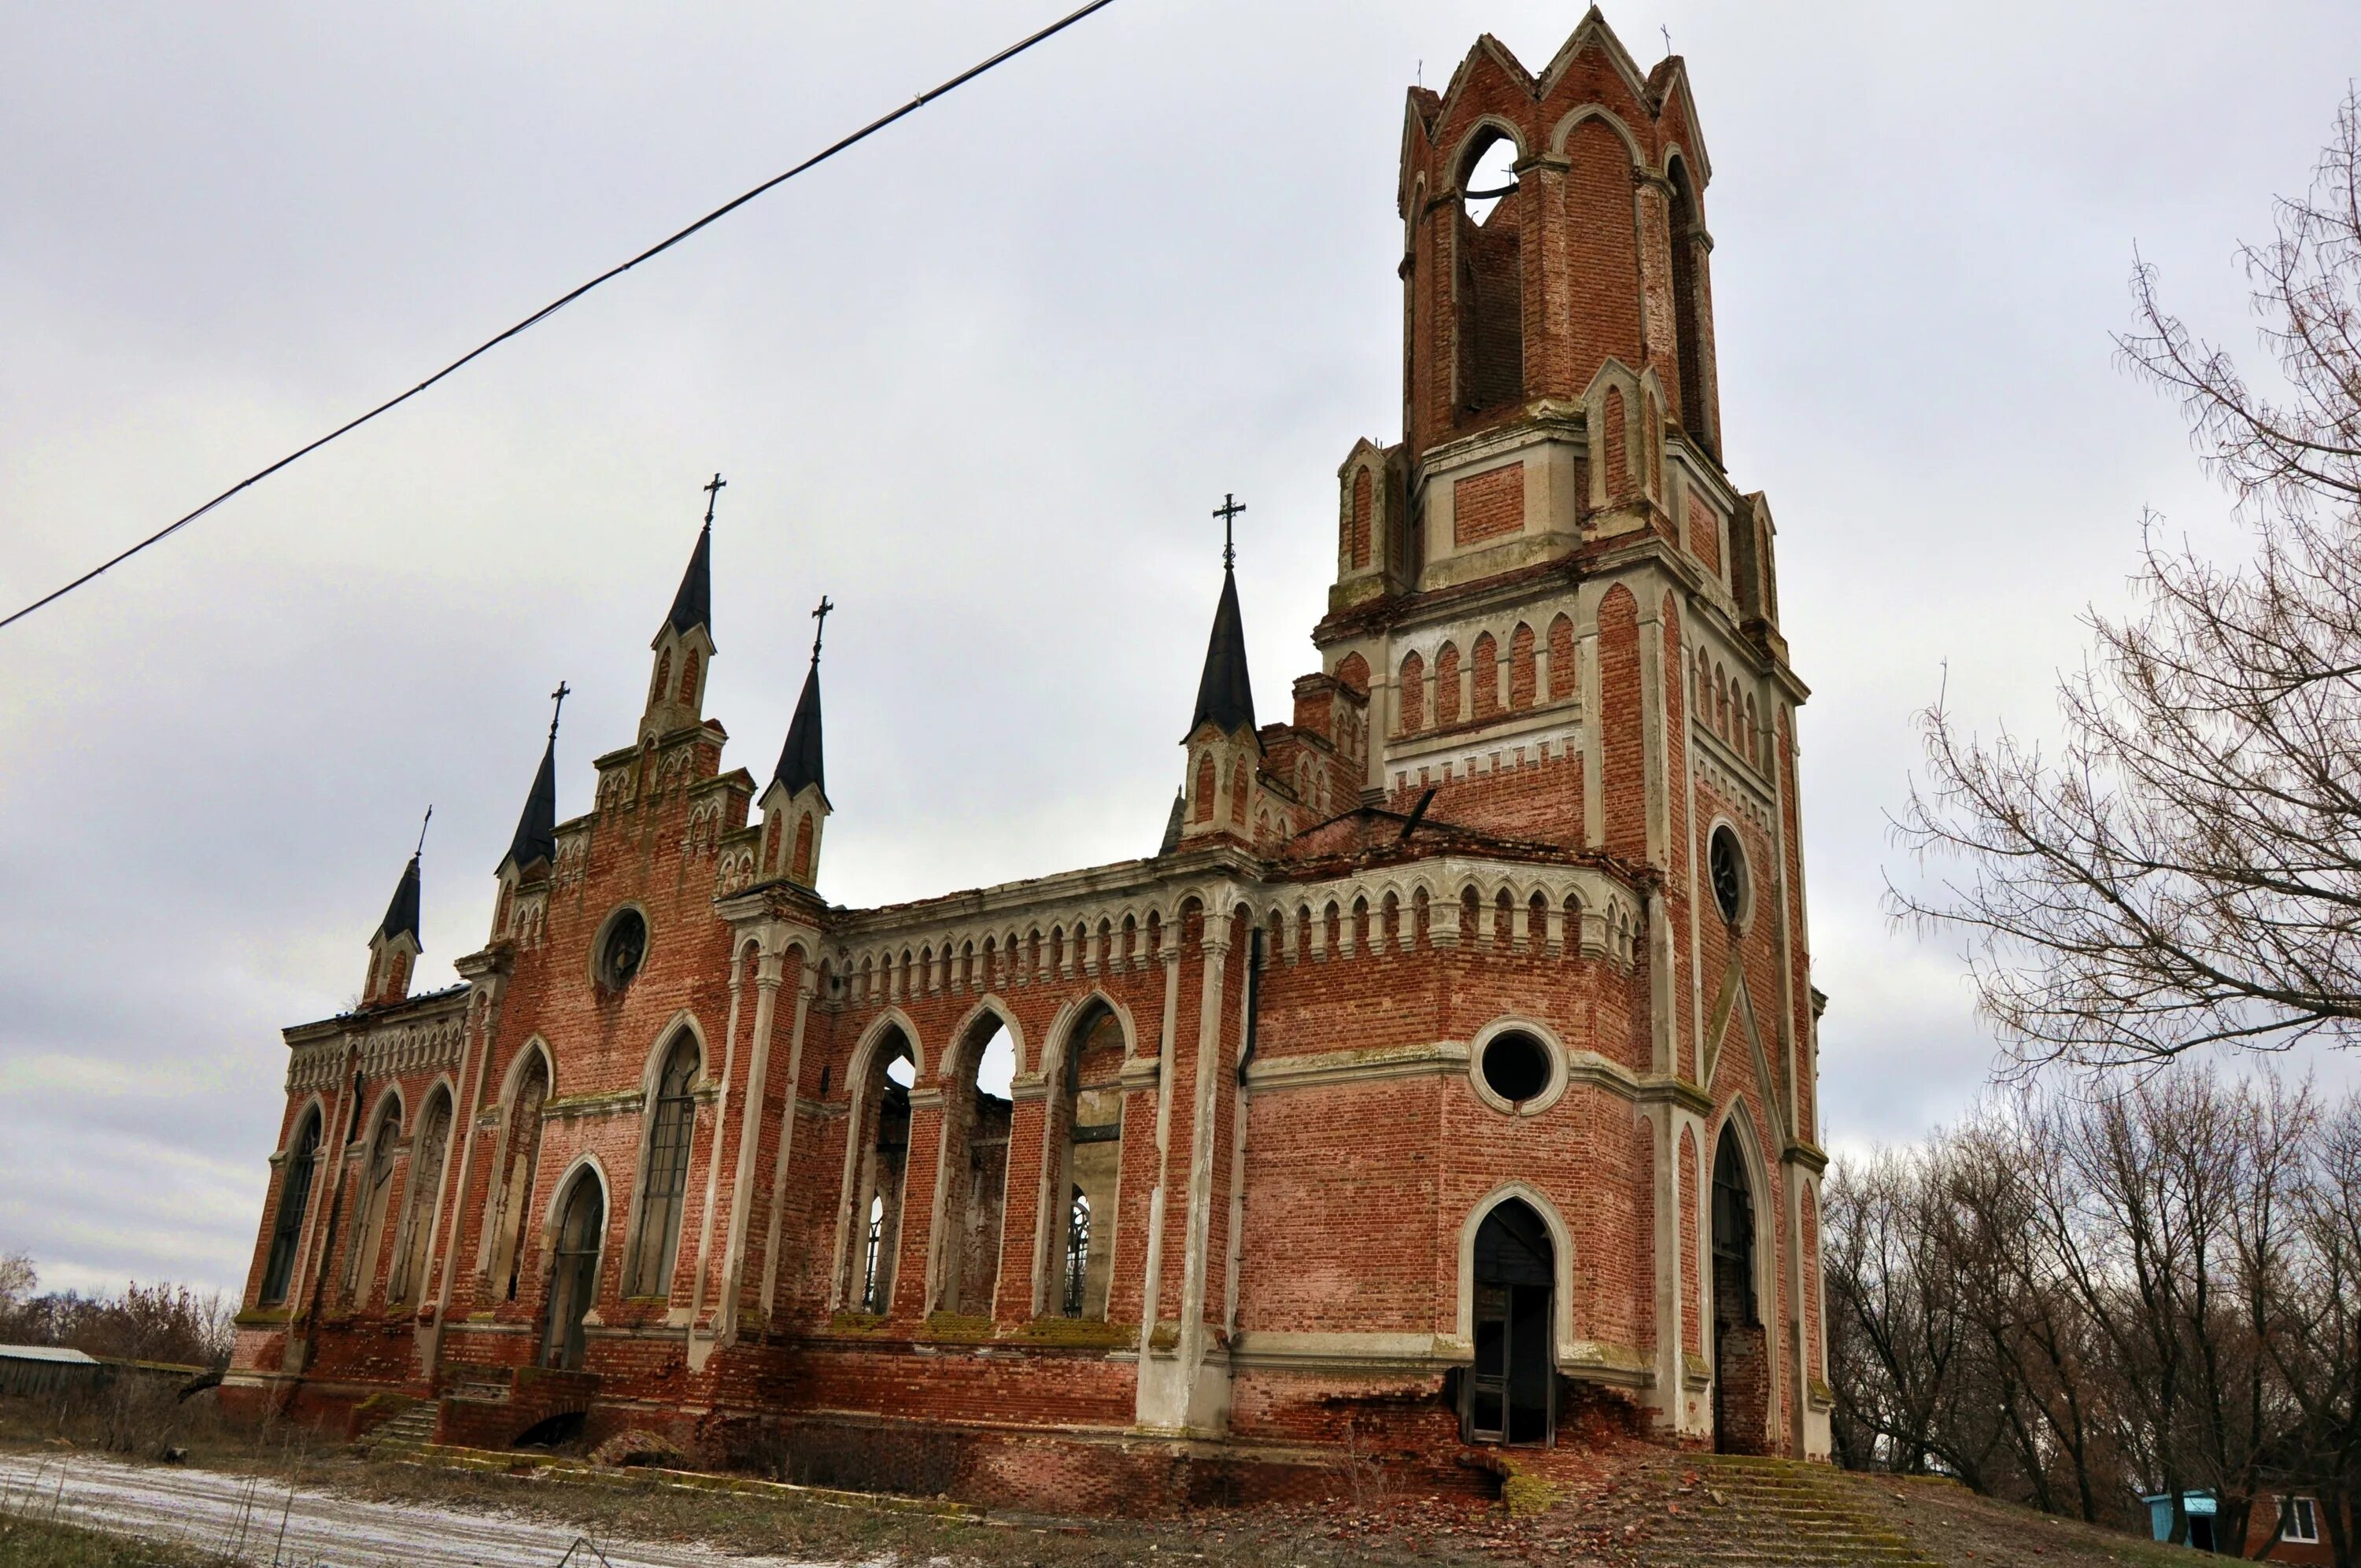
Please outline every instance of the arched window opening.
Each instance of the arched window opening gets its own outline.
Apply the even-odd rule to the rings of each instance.
[[[1477,413],[1521,400],[1523,388],[1520,203],[1510,199],[1518,192],[1515,143],[1499,136],[1473,152],[1460,182],[1463,195],[1456,228],[1457,406],[1463,413]]]
[[[1016,1064],[1013,1042],[1000,1018],[988,1014],[972,1028],[953,1060],[961,1068],[946,1106],[947,1134],[943,1228],[939,1242],[939,1287],[934,1310],[965,1317],[991,1317],[1000,1258],[1013,1103],[1010,1095]]]
[[[1215,790],[1215,765],[1211,751],[1200,755],[1196,769],[1192,818],[1195,823],[1209,823],[1213,817]]]
[[[1707,396],[1704,304],[1699,281],[1699,237],[1702,228],[1696,192],[1684,159],[1675,158],[1668,168],[1673,194],[1670,215],[1673,294],[1681,421],[1684,429],[1710,454],[1717,450]]]
[[[355,1304],[365,1304],[374,1295],[378,1262],[385,1237],[385,1225],[392,1194],[396,1161],[399,1150],[401,1108],[398,1098],[393,1098],[380,1115],[370,1146],[364,1183],[357,1198],[355,1245],[347,1261],[346,1295]]]
[[[531,1207],[541,1137],[543,1111],[550,1088],[545,1058],[535,1050],[518,1086],[507,1120],[500,1182],[493,1219],[495,1244],[491,1278],[498,1284],[500,1300],[517,1300],[522,1277],[523,1231]]]
[[[700,668],[699,655],[693,650],[686,653],[678,696],[679,701],[683,706],[695,707],[697,703]]]
[[[656,675],[651,693],[651,704],[663,701],[668,694],[671,683],[672,665],[671,652],[667,650],[660,654]]]
[[[1555,1388],[1553,1298],[1556,1274],[1554,1245],[1544,1221],[1530,1205],[1511,1197],[1494,1206],[1477,1231],[1473,1256],[1474,1360],[1461,1382],[1462,1421],[1466,1440],[1484,1443],[1547,1444],[1553,1438]]]
[[[450,1096],[438,1091],[430,1101],[414,1134],[402,1237],[388,1288],[389,1301],[408,1302],[426,1288],[436,1210],[452,1119]]]
[[[1405,656],[1401,665],[1398,691],[1399,732],[1405,735],[1414,734],[1425,727],[1425,665],[1421,654],[1413,652]]]
[[[631,1248],[631,1279],[625,1294],[641,1297],[664,1297],[669,1294],[677,1251],[695,1116],[692,1090],[700,1067],[698,1046],[694,1036],[685,1029],[676,1036],[664,1061],[656,1087],[643,1164],[636,1227]]]
[[[275,1305],[286,1301],[317,1162],[321,1119],[316,1108],[306,1114],[282,1167],[280,1197],[259,1300],[262,1305]]]
[[[1755,1281],[1755,1212],[1743,1154],[1733,1122],[1724,1125],[1714,1162],[1711,1207],[1714,1345],[1714,1401],[1716,1448],[1722,1453],[1758,1453],[1766,1450],[1770,1382],[1768,1335],[1760,1317]]]
[[[853,1199],[849,1212],[859,1226],[859,1244],[849,1259],[843,1299],[856,1310],[884,1316],[892,1306],[910,1124],[909,1091],[915,1081],[915,1067],[907,1040],[897,1031],[877,1044],[866,1078],[855,1088],[851,1122],[855,1153]]]
[[[566,1192],[557,1226],[547,1312],[539,1361],[544,1367],[579,1371],[585,1359],[584,1319],[595,1301],[605,1218],[605,1200],[598,1178],[588,1168],[579,1171]]]
[[[1059,1153],[1044,1197],[1066,1193],[1064,1245],[1055,1250],[1049,1294],[1055,1310],[1069,1318],[1104,1320],[1113,1272],[1112,1226],[1120,1173],[1123,1105],[1120,1075],[1126,1051],[1121,1022],[1106,1005],[1095,1003],[1069,1033],[1050,1109],[1050,1131]],[[1093,1229],[1093,1216],[1101,1217],[1096,1234]]]

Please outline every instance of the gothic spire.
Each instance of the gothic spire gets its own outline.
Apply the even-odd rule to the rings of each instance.
[[[1225,531],[1224,579],[1213,622],[1190,731],[1210,719],[1224,733],[1254,732],[1256,726],[1241,618],[1235,582],[1234,552]],[[1245,507],[1226,498],[1224,507],[1214,512],[1227,522]]]
[[[667,625],[674,631],[684,634],[697,627],[706,627],[709,637],[711,522],[709,517],[696,544],[668,615]]]
[[[412,853],[398,883],[378,934],[389,940],[407,934],[416,942],[420,936],[421,883],[421,853]]]
[[[825,596],[813,614],[818,623],[810,663],[774,778],[785,787],[790,798],[808,784],[818,786],[825,798],[823,734],[818,667],[825,618],[835,608]]]
[[[553,696],[555,706],[545,750],[501,869],[512,864],[521,870],[539,861],[554,860],[555,854],[555,742],[563,701],[570,689],[562,682]]]

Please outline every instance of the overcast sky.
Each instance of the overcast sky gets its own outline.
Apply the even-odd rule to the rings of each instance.
[[[630,740],[648,652],[719,467],[711,710],[757,772],[774,755],[800,679],[813,600],[833,596],[826,675],[832,819],[822,891],[856,905],[1126,858],[1157,843],[1218,578],[1218,500],[1241,496],[1240,579],[1259,709],[1283,715],[1333,569],[1334,470],[1356,437],[1399,437],[1396,166],[1406,85],[1438,85],[1487,28],[1538,70],[1581,13],[1528,0],[1127,0],[747,211],[0,638],[0,1247],[30,1250],[53,1285],[243,1281],[280,1103],[284,1025],[332,1014],[357,996],[373,930],[428,804],[423,987],[477,946],[558,679],[576,687],[560,741],[562,815],[588,806],[591,755]],[[1922,707],[1944,680],[1963,713],[2037,730],[2084,603],[2119,598],[2146,506],[2202,536],[2225,537],[2174,410],[2112,364],[2136,244],[2190,315],[2250,350],[2233,245],[2268,233],[2269,195],[2303,181],[2361,51],[2361,6],[1980,4],[1621,4],[1609,18],[1644,66],[1671,40],[1689,60],[1706,132],[1726,451],[1741,487],[1767,489],[1780,524],[1784,625],[1806,681],[1804,804],[1828,1136],[1839,1149],[1916,1135],[1967,1105],[1993,1062],[1952,953],[1888,927],[1879,896]],[[0,6],[0,598],[16,606],[424,373],[546,299],[1047,19],[1060,0],[874,0],[862,5],[137,5]]]

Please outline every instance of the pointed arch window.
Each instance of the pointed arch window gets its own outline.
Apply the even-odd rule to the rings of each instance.
[[[669,1293],[677,1249],[695,1113],[692,1088],[699,1069],[699,1051],[694,1036],[685,1030],[677,1035],[664,1059],[656,1088],[645,1158],[632,1255],[632,1277],[628,1295],[660,1298]]]
[[[908,1093],[915,1081],[915,1066],[908,1042],[898,1031],[878,1043],[863,1077],[852,1086],[851,1198],[847,1216],[860,1227],[846,1263],[847,1279],[838,1299],[862,1311],[884,1315],[891,1307],[910,1124]]]
[[[346,1294],[356,1302],[366,1301],[374,1291],[376,1266],[384,1237],[384,1227],[391,1197],[400,1140],[401,1109],[398,1099],[391,1101],[379,1118],[370,1146],[365,1182],[357,1199],[355,1246],[347,1261]]]
[[[259,1301],[266,1306],[279,1304],[286,1300],[308,1205],[319,1146],[321,1117],[315,1108],[306,1114],[282,1168],[280,1193]]]
[[[450,1097],[438,1091],[420,1119],[414,1139],[401,1238],[388,1287],[388,1300],[405,1303],[425,1289],[431,1259],[430,1252],[452,1117]]]
[[[541,1137],[543,1109],[551,1089],[546,1058],[536,1049],[517,1088],[508,1113],[500,1179],[494,1217],[494,1249],[490,1277],[502,1301],[517,1299],[522,1280],[523,1227],[531,1206]]]

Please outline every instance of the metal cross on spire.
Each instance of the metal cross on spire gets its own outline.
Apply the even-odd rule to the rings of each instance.
[[[572,689],[562,680],[559,685],[552,694],[554,703],[553,716],[548,737],[553,743],[558,728],[559,716],[562,711],[562,704]]]
[[[811,656],[812,662],[816,666],[820,655],[822,636],[824,632],[825,618],[836,608],[825,593],[818,605],[811,613],[816,622],[815,635]]]
[[[1213,510],[1213,515],[1222,519],[1224,523],[1224,563],[1225,571],[1233,570],[1235,559],[1233,527],[1235,517],[1247,509],[1246,505],[1235,501],[1234,494],[1225,492],[1224,506]]]
[[[417,846],[413,852],[413,861],[423,855],[423,846],[428,826],[431,822],[433,808],[431,803],[425,812]]]
[[[718,502],[718,491],[728,485],[717,470],[712,479],[703,489],[708,496],[708,508],[704,521],[707,527],[710,527],[714,520],[715,506]]]

